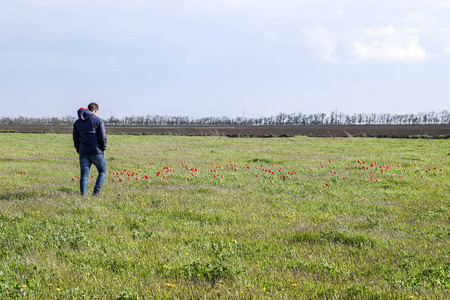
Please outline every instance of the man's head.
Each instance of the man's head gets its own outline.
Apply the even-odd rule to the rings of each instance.
[[[98,111],[99,107],[98,109],[98,104],[94,102],[93,102],[88,105],[88,109],[96,115],[97,115]]]

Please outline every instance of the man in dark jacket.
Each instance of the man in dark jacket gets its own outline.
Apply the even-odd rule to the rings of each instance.
[[[80,108],[78,111],[78,115],[79,119],[74,122],[73,129],[73,136],[74,146],[79,154],[79,160],[81,172],[80,179],[80,189],[81,195],[87,195],[87,184],[91,165],[93,164],[97,167],[98,173],[93,193],[93,195],[98,195],[104,181],[106,174],[106,164],[104,155],[106,150],[107,140],[104,124],[101,118],[97,117],[98,111],[98,105],[94,102],[89,104],[88,108]]]

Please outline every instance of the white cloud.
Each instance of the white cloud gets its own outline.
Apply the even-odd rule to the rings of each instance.
[[[268,31],[263,34],[265,39],[273,43],[277,42],[278,38],[278,37],[275,31],[274,30],[270,30]]]
[[[450,7],[450,2],[447,0],[439,0],[434,3],[439,7]]]
[[[415,26],[427,27],[431,26],[438,21],[438,17],[434,15],[426,15],[415,13],[408,13],[406,19],[405,17],[405,22],[415,24]]]
[[[185,57],[185,61],[186,65],[193,66],[199,65],[201,62],[200,58],[193,52],[189,52]]]
[[[221,0],[221,2],[227,5],[233,6],[234,7],[251,6],[259,3],[258,2],[257,0]]]
[[[309,44],[320,57],[324,60],[328,62],[338,62],[338,56],[336,51],[337,45],[336,41],[332,37],[330,32],[324,27],[317,27],[307,33]]]
[[[51,11],[53,10],[58,11],[75,11],[80,13],[93,12],[100,13],[108,11],[137,12],[162,9],[176,9],[189,7],[193,3],[200,2],[196,0],[185,1],[181,0],[166,1],[128,0],[130,1],[116,0],[22,0],[31,7],[33,7]]]
[[[353,43],[353,49],[352,53],[355,58],[359,60],[375,60],[388,61],[411,62],[417,62],[427,58],[427,53],[418,43],[418,36],[410,29],[400,31],[391,26],[386,27],[382,27],[374,31],[370,30],[366,30],[364,36],[357,41]]]
[[[450,55],[450,27],[446,27],[441,29],[440,37],[441,41],[445,44],[444,53],[448,55]]]

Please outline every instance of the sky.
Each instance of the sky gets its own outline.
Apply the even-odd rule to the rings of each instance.
[[[78,109],[94,101],[99,104],[99,116],[105,118],[114,117],[157,115],[203,117],[213,116],[244,117],[272,116],[281,113],[330,113],[336,111],[346,113],[411,113],[450,110],[450,0],[380,0],[376,1],[316,0],[25,0],[1,0],[0,5],[0,116],[53,117],[75,116]]]

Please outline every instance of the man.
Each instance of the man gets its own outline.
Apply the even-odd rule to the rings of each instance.
[[[79,119],[74,122],[73,129],[73,136],[74,146],[79,154],[79,160],[81,172],[80,179],[80,189],[81,195],[87,195],[87,186],[90,168],[93,163],[96,166],[99,173],[97,177],[93,193],[94,196],[98,195],[103,184],[106,174],[106,164],[104,155],[106,150],[107,140],[104,124],[101,118],[97,117],[98,111],[98,106],[95,102],[88,104],[88,108],[80,108],[78,111],[78,115]]]

